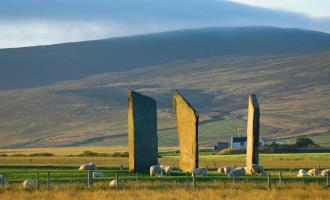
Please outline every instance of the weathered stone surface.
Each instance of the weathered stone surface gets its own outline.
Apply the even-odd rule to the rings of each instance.
[[[138,172],[149,171],[149,167],[158,163],[158,149],[157,126],[157,118],[156,101],[149,97],[133,91],[128,91],[128,131],[129,153],[129,170],[131,171]]]
[[[198,129],[199,115],[195,110],[184,98],[178,91],[176,91],[173,98],[174,111],[176,116],[177,127],[179,139],[180,156],[180,160],[179,165],[181,170],[185,172],[192,172],[194,168],[198,168]]]
[[[248,168],[252,167],[252,164],[259,164],[259,129],[260,111],[258,102],[257,98],[255,94],[251,94],[250,96],[249,94],[248,116],[247,129],[247,149],[246,160],[246,164]]]

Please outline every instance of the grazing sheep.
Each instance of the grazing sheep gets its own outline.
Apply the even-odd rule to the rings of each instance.
[[[87,163],[89,164],[84,164],[80,166],[79,171],[86,170],[95,170],[96,168],[96,164],[94,163]]]
[[[319,169],[313,168],[315,169],[312,169],[308,170],[307,174],[309,175],[307,176],[314,176],[314,177],[318,175],[319,173]]]
[[[117,185],[119,188],[119,180],[117,183],[117,180],[111,180],[109,184],[109,187],[112,188],[117,188]]]
[[[102,177],[105,175],[101,172],[93,172],[93,178],[95,179],[97,177]]]
[[[245,168],[244,167],[241,167],[233,169],[229,172],[228,176],[244,176],[245,174]]]
[[[224,167],[221,167],[217,169],[217,172],[220,173],[224,173]]]
[[[5,184],[6,182],[6,177],[4,175],[0,175],[0,184]]]
[[[308,175],[306,171],[304,169],[300,169],[298,173],[297,177],[303,177]]]
[[[162,170],[162,172],[165,172],[167,174],[165,175],[170,175],[172,170],[172,167],[167,165],[160,165],[160,166]]]
[[[245,167],[246,171],[246,173],[254,175],[267,175],[268,173],[264,171],[264,170],[263,166],[257,164],[253,164],[249,167]]]
[[[26,180],[22,183],[23,189],[28,190],[29,190],[29,191],[33,189],[35,185],[34,184],[33,180]]]
[[[208,170],[207,166],[206,168],[195,168],[192,172],[192,176],[206,176],[208,171]]]
[[[231,166],[223,166],[225,167],[218,168],[217,172],[220,173],[225,173],[223,174],[228,175],[231,170],[235,168]]]
[[[325,169],[321,171],[321,176],[328,176],[329,175],[330,177],[330,169]]]
[[[152,165],[150,168],[150,176],[162,176],[163,175],[161,166],[159,165]]]

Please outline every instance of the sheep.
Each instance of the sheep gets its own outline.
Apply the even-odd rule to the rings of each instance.
[[[102,177],[105,175],[101,172],[93,172],[93,178],[95,179],[97,177]]]
[[[160,166],[162,170],[162,172],[165,172],[167,174],[165,175],[170,175],[172,170],[172,167],[167,165],[160,165]]]
[[[225,167],[218,168],[217,172],[220,173],[225,173],[223,174],[228,175],[229,172],[233,169],[235,168],[231,166],[223,166]]]
[[[249,167],[244,168],[246,169],[246,173],[254,175],[267,175],[268,173],[264,171],[264,170],[263,166],[257,164],[253,164]]]
[[[92,163],[87,163],[89,164],[84,164],[80,166],[79,171],[86,170],[95,170],[96,168],[96,164]]]
[[[240,167],[233,169],[229,172],[228,176],[244,176],[245,174],[246,169],[243,167]]]
[[[321,176],[328,176],[329,175],[330,177],[330,169],[325,169],[321,171]]]
[[[115,180],[111,180],[109,184],[110,189],[111,188],[115,188],[119,187],[119,181]]]
[[[315,169],[312,169],[308,170],[307,174],[309,175],[307,176],[314,176],[314,177],[318,175],[319,173],[319,169],[313,168]]]
[[[0,184],[5,184],[6,182],[6,177],[4,175],[0,175]]]
[[[192,171],[192,175],[193,177],[198,176],[206,176],[208,171],[208,170],[207,166],[206,168],[196,168]]]
[[[308,175],[306,171],[304,169],[300,169],[298,173],[297,177],[303,177]]]
[[[31,191],[29,190],[31,190],[35,187],[34,182],[33,180],[25,180],[22,184],[23,189]]]
[[[150,168],[150,176],[162,176],[163,175],[161,166],[159,165],[152,165]]]

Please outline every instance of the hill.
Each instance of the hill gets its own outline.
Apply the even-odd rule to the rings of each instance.
[[[72,43],[45,46],[10,49],[0,49],[0,90],[9,89],[18,89],[42,86],[46,84],[51,84],[59,81],[76,80],[101,73],[125,71],[148,66],[159,65],[179,61],[210,58],[220,56],[236,56],[275,55],[279,55],[322,52],[330,49],[330,35],[325,33],[295,29],[286,29],[267,27],[240,27],[238,28],[210,28],[186,30],[118,38],[114,38],[102,40]]]
[[[197,110],[200,114],[199,141],[202,146],[212,146],[215,142],[229,140],[231,135],[236,135],[238,127],[240,134],[245,134],[247,111],[247,97],[249,93],[256,93],[261,107],[261,138],[268,140],[273,140],[277,139],[290,140],[303,135],[312,137],[315,141],[324,146],[330,146],[329,130],[330,96],[329,84],[330,62],[330,51],[323,52],[262,55],[232,55],[218,56],[174,62],[118,72],[110,72],[88,77],[80,80],[60,82],[51,85],[21,90],[0,90],[0,133],[1,147],[20,147],[102,145],[127,145],[127,89],[133,89],[156,98],[158,106],[158,126],[159,144],[173,146],[177,144],[176,126],[171,103],[171,96],[174,89],[179,89]]]

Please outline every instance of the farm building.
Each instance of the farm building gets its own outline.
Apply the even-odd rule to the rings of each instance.
[[[216,143],[213,147],[213,150],[221,150],[229,147],[228,143],[226,142],[220,142]]]
[[[247,137],[231,137],[231,148],[234,149],[241,149],[241,148],[245,149],[247,145]],[[265,144],[263,140],[261,138],[259,141],[259,146],[264,146]]]

